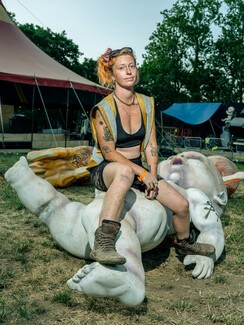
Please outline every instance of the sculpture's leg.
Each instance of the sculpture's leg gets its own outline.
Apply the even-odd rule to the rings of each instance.
[[[69,287],[85,294],[95,296],[101,296],[115,298],[125,305],[132,306],[138,305],[143,301],[145,294],[145,276],[141,258],[141,249],[139,240],[135,231],[135,223],[130,213],[126,213],[121,223],[121,230],[118,234],[116,242],[116,251],[127,259],[125,265],[115,266],[102,265],[96,262],[86,266],[78,271],[68,282]],[[98,224],[99,218],[99,212],[101,208],[103,196],[99,196],[92,202],[87,207],[85,215],[82,221],[88,235],[90,247],[93,247],[95,230]],[[94,210],[98,212],[95,217]]]
[[[6,172],[5,177],[6,179],[17,193],[21,201],[28,210],[39,217],[48,227],[54,239],[65,249],[76,256],[88,258],[94,241],[94,233],[98,223],[98,219],[103,197],[93,200],[87,207],[78,202],[71,202],[63,195],[57,191],[46,181],[36,176],[28,166],[26,159],[23,156],[15,165]],[[132,306],[140,304],[143,300],[145,295],[144,276],[144,271],[141,260],[141,250],[139,241],[134,229],[135,222],[129,212],[122,221],[121,233],[116,243],[116,247],[121,254],[126,257],[127,263],[122,267],[106,267],[96,263],[89,265],[77,272],[77,276],[68,281],[69,287],[77,290],[89,295],[101,296],[114,298],[127,305]]]
[[[144,282],[145,278],[144,271],[139,254],[140,254],[140,246],[135,235],[133,237],[133,246],[126,244],[126,236],[121,240],[121,244],[117,246],[118,252],[122,252],[126,258],[126,264],[117,266],[100,265],[97,261],[85,266],[78,271],[67,283],[70,288],[85,294],[97,297],[99,296],[104,297],[110,297],[115,299],[128,306],[135,306],[140,304],[143,302],[145,295],[145,287]],[[124,247],[124,252],[121,248],[122,244]]]
[[[102,265],[97,262],[93,262],[92,264],[85,266],[76,273],[67,283],[70,288],[77,290],[85,294],[97,297],[100,296],[104,297],[105,296],[117,299],[118,300],[125,305],[131,306],[135,306],[139,304],[143,301],[145,292],[141,282],[138,278],[128,276],[128,272],[125,266],[111,266],[111,267]],[[107,280],[109,275],[109,281]]]

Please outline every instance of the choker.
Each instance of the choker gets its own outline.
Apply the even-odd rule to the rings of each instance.
[[[125,102],[117,96],[115,92],[114,91],[114,95],[116,99],[117,99],[123,104],[127,106],[130,106],[135,105],[135,96],[133,93],[133,97],[131,103],[127,103]]]

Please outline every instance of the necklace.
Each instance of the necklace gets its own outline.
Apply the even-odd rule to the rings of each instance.
[[[125,111],[128,116],[129,120],[129,124],[131,127],[131,115],[132,111],[130,108],[129,113],[124,106],[123,107]],[[123,103],[122,102],[122,104],[123,104]]]
[[[114,95],[116,98],[117,99],[123,104],[127,106],[130,106],[135,105],[135,96],[133,93],[132,101],[129,103],[124,102],[124,101],[117,96],[115,92],[114,91]]]

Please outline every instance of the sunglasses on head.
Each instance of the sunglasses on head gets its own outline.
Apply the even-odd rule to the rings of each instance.
[[[133,52],[133,49],[129,47],[124,47],[120,49],[113,50],[109,53],[109,57],[112,58],[116,57],[117,56],[122,52],[126,52],[131,53]]]

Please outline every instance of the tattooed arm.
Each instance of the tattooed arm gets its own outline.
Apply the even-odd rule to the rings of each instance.
[[[115,143],[107,125],[106,124],[99,110],[97,108],[95,115],[95,126],[97,133],[98,141],[102,154],[105,160],[112,161],[115,159],[112,159],[113,155],[115,152]]]
[[[148,168],[152,175],[155,176],[157,175],[158,155],[158,146],[156,138],[156,130],[155,123],[152,128],[152,129],[148,145],[145,152]]]

